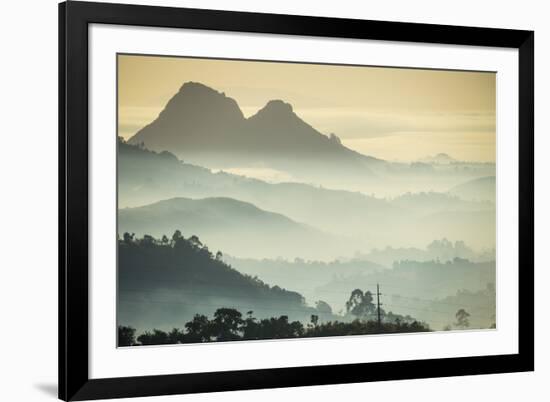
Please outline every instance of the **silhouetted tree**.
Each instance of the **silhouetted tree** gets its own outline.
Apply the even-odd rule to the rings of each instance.
[[[188,239],[190,243],[193,247],[199,248],[203,246],[202,242],[200,240],[197,235],[193,235]]]
[[[241,327],[242,334],[242,338],[246,340],[259,339],[259,325],[256,318],[253,315],[253,311],[249,310],[246,314],[247,317],[245,318]]]
[[[135,338],[136,329],[132,327],[126,326],[120,326],[119,324],[118,329],[118,346],[130,346],[134,345],[136,341]]]
[[[318,325],[319,317],[318,315],[311,315],[310,320],[310,321],[313,326],[317,326]]]
[[[138,336],[137,340],[143,345],[152,345],[167,344],[171,344],[170,339],[167,333],[161,330],[157,329],[153,329],[153,332],[146,331],[146,332],[139,336]]]
[[[170,344],[186,343],[185,342],[185,334],[182,330],[175,328],[173,328],[168,334],[168,340]]]
[[[462,329],[468,328],[470,324],[469,321],[470,314],[463,309],[459,309],[456,313],[455,315],[457,322],[456,320],[455,326]]]
[[[185,327],[187,331],[186,338],[189,342],[205,342],[211,340],[211,331],[212,333],[210,322],[206,316],[200,314],[196,314],[192,321],[186,323]]]
[[[346,303],[346,311],[356,317],[361,318],[366,318],[369,316],[374,314],[376,309],[375,305],[373,303],[373,297],[371,292],[367,290],[364,294],[363,291],[359,289],[356,289],[352,291],[349,299]]]
[[[274,339],[293,338],[303,336],[304,332],[304,328],[302,323],[298,321],[288,322],[288,316],[283,315],[277,318],[262,319],[259,324],[259,330],[258,328],[259,335],[257,339]]]
[[[155,329],[152,333],[148,331],[138,337],[138,341],[144,345],[175,343],[184,343],[218,341],[229,341],[259,339],[278,339],[304,337],[314,337],[390,333],[425,332],[430,330],[429,326],[415,320],[409,322],[398,319],[392,322],[383,322],[380,327],[376,321],[368,321],[357,319],[350,322],[330,321],[319,324],[317,315],[311,315],[311,322],[306,329],[300,321],[289,322],[287,315],[259,320],[255,319],[252,311],[247,312],[247,317],[243,320],[240,312],[232,308],[218,308],[215,313],[212,321],[205,316],[196,314],[192,321],[185,324],[186,332],[175,329],[168,333]]]
[[[127,232],[126,231],[123,235],[123,242],[128,245],[132,244],[134,242],[134,238],[135,234],[133,233],[131,234]]]
[[[145,234],[142,239],[141,242],[142,245],[146,246],[150,246],[155,245],[156,241],[155,240],[152,236]]]
[[[326,301],[318,301],[315,308],[307,306],[302,295],[288,291],[278,286],[271,287],[255,277],[243,275],[222,260],[220,251],[214,257],[195,235],[186,240],[178,230],[172,236],[173,247],[166,247],[166,237],[159,241],[150,236],[135,240],[133,234],[125,233],[119,244],[119,276],[128,287],[134,285],[143,287],[150,279],[162,279],[163,289],[181,291],[199,288],[201,292],[212,284],[216,290],[212,295],[230,299],[234,297],[245,298],[246,302],[255,302],[259,311],[276,306],[283,311],[300,311],[296,315],[303,319],[311,317],[306,328],[301,321],[290,321],[287,315],[258,319],[253,316],[253,310],[247,311],[245,319],[238,310],[228,307],[217,308],[212,319],[198,313],[181,329],[175,328],[168,332],[158,329],[148,330],[137,337],[138,344],[147,345],[238,340],[249,339],[271,339],[319,336],[336,336],[361,334],[429,331],[429,327],[411,317],[388,313],[380,326],[372,319],[376,310],[371,292],[354,289],[346,303],[347,320],[354,316],[354,321],[333,321],[332,310]],[[119,345],[131,345],[136,343],[135,330],[119,327]],[[217,294],[222,284],[224,295]],[[261,299],[267,295],[268,305]],[[182,283],[192,285],[183,288]],[[152,287],[150,293],[158,288]]]
[[[239,339],[240,335],[239,334],[241,325],[243,324],[242,315],[238,310],[231,308],[218,308],[214,314],[214,318],[212,321],[212,329],[217,341],[226,341]]]
[[[172,241],[174,244],[183,239],[183,238],[182,234],[180,230],[176,230],[172,236]]]

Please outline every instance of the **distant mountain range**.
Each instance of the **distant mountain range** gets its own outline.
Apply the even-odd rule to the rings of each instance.
[[[494,247],[495,237],[494,230],[495,212],[493,204],[485,202],[465,201],[448,194],[436,193],[411,193],[392,199],[377,198],[356,192],[329,189],[298,183],[281,183],[275,184],[222,172],[214,173],[208,169],[182,162],[168,152],[157,153],[120,141],[118,152],[118,195],[119,209],[144,206],[166,200],[183,198],[194,199],[216,198],[236,200],[251,208],[273,212],[288,219],[287,223],[294,228],[290,233],[302,232],[292,223],[318,229],[314,238],[320,241],[315,248],[317,258],[332,259],[344,255],[352,255],[356,251],[364,253],[374,247],[399,246],[423,246],[436,239],[466,240],[476,249]],[[133,230],[137,232],[148,230],[158,234],[171,230],[178,221],[169,209],[157,208],[155,213],[162,212],[166,217],[154,217],[158,221],[166,222],[166,229],[161,228],[153,221],[141,227],[135,226]],[[313,249],[306,235],[298,241],[303,247],[292,246],[292,252],[281,256],[288,258],[300,257],[309,258]],[[257,239],[251,239],[251,244],[257,244],[262,238],[268,239],[270,235],[262,233],[262,223],[258,219]],[[219,220],[219,229],[233,225],[229,216]],[[204,217],[203,222],[208,222],[211,216],[217,216],[213,210],[206,212],[202,210]],[[243,238],[235,237],[232,242],[242,241],[239,250],[246,246]],[[248,256],[255,252],[251,246],[248,253],[235,255]],[[291,242],[283,236],[279,240],[282,244]],[[196,227],[198,236],[206,236],[198,230],[207,229]],[[321,232],[330,233],[333,237],[327,235],[319,236]],[[196,204],[185,202],[187,207]],[[221,208],[224,202],[219,202],[217,206]],[[222,252],[228,250],[221,245]],[[261,219],[273,216],[268,214]]]
[[[445,153],[439,153],[437,154],[432,156],[428,156],[420,159],[419,161],[424,163],[443,164],[447,164],[455,162],[457,162],[457,160]]]
[[[354,192],[328,189],[300,183],[270,183],[223,172],[214,173],[208,169],[182,162],[168,152],[159,153],[121,142],[118,151],[119,190],[118,194],[119,208],[141,206],[163,200],[178,197],[196,198],[225,197],[250,203],[264,210],[277,212],[286,216],[295,221],[305,223],[317,228],[337,234],[353,234],[355,230],[364,228],[364,222],[385,223],[389,217],[398,218],[405,215],[397,207],[393,207],[384,200]]]

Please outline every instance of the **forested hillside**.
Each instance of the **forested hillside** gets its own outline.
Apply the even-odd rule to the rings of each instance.
[[[192,318],[195,313],[211,314],[220,307],[235,308],[245,312],[253,310],[257,317],[269,317],[280,314],[286,314],[293,319],[308,320],[311,314],[315,314],[316,309],[307,306],[301,294],[264,283],[258,278],[244,275],[223,262],[221,252],[212,252],[195,236],[184,237],[178,230],[173,236],[156,239],[147,235],[139,239],[128,233],[123,234],[119,241],[118,262],[119,306],[119,322],[138,328],[169,328],[178,322],[183,323]]]

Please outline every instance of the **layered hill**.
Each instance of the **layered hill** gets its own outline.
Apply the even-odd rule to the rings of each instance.
[[[168,152],[157,153],[119,140],[118,151],[118,181],[119,185],[118,200],[119,208],[141,206],[176,197],[197,198],[220,197],[232,198],[250,203],[264,210],[277,212],[289,218],[338,235],[351,235],[355,230],[364,228],[365,223],[388,222],[388,217],[398,218],[402,215],[402,211],[383,200],[356,192],[325,189],[321,187],[298,183],[269,183],[259,180],[222,172],[215,173],[208,169],[182,162]]]
[[[285,314],[295,319],[308,320],[310,315],[316,310],[305,305],[304,298],[299,293],[285,290],[277,286],[271,286],[258,279],[242,274],[208,251],[206,247],[191,237],[176,237],[168,243],[148,237],[137,239],[127,237],[119,241],[118,254],[118,323],[140,329],[158,328],[169,329],[187,322],[196,314],[212,315],[215,310],[221,307],[236,308],[244,314],[253,309],[255,317],[271,317]]]
[[[128,232],[141,236],[147,234],[160,237],[180,229],[186,233],[196,234],[214,250],[223,250],[231,255],[252,258],[302,257],[307,258],[329,258],[334,255],[351,251],[341,239],[324,233],[307,225],[296,222],[280,214],[262,210],[252,204],[225,197],[217,197],[197,199],[179,197],[144,206],[119,210],[118,221],[119,233]]]
[[[487,177],[483,177],[471,180],[453,187],[449,191],[449,193],[469,200],[486,200],[495,202],[496,198],[496,176],[489,176]]]
[[[215,197],[230,198],[251,204],[260,209],[277,213],[293,220],[345,239],[352,256],[354,251],[365,252],[373,247],[400,246],[423,246],[436,239],[467,240],[475,249],[495,247],[494,224],[487,226],[487,231],[479,231],[479,219],[494,223],[494,207],[485,203],[461,201],[449,195],[433,193],[413,194],[391,200],[373,197],[357,192],[327,189],[322,187],[296,183],[271,183],[222,172],[215,173],[208,169],[182,162],[168,152],[157,153],[120,141],[118,155],[118,198],[119,208],[142,206],[177,197],[197,199]],[[340,257],[340,252],[330,257]],[[424,205],[432,206],[427,211]],[[293,258],[294,254],[285,257]]]
[[[355,288],[376,290],[376,284],[380,283],[385,310],[414,315],[429,323],[432,328],[441,329],[445,326],[454,322],[457,310],[464,308],[471,314],[473,323],[487,329],[495,320],[495,296],[496,264],[494,260],[476,263],[460,258],[455,258],[447,262],[427,261],[422,262],[406,260],[395,262],[392,268],[371,273],[335,278],[323,286],[317,288],[317,298],[321,298],[330,304],[336,311],[343,306],[340,295],[347,294]],[[486,289],[493,289],[484,298],[468,297],[468,294],[482,292]],[[465,297],[448,297],[454,295]]]

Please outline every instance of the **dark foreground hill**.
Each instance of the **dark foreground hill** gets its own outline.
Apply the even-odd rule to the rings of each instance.
[[[156,328],[167,329],[182,325],[196,314],[212,315],[218,308],[234,308],[244,312],[253,311],[256,317],[267,317],[286,315],[293,319],[308,321],[316,309],[306,306],[304,299],[299,293],[269,285],[256,278],[244,275],[222,261],[220,254],[212,254],[195,235],[186,239],[177,232],[171,239],[157,240],[149,236],[137,240],[127,234],[119,241],[118,254],[118,284],[119,288],[118,321],[120,325],[128,325],[138,329]]]

